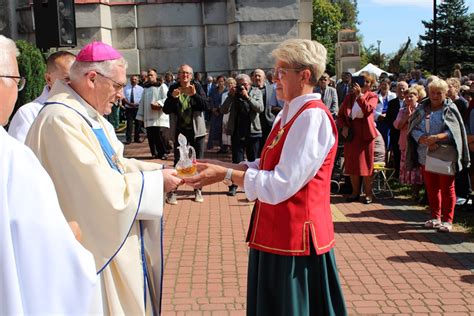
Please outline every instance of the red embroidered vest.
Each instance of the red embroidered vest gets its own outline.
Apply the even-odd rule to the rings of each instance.
[[[337,129],[331,115],[324,104],[320,100],[307,102],[284,127],[280,129],[280,123],[275,124],[266,142],[261,155],[260,164],[260,170],[273,170],[279,161],[287,135],[297,117],[305,110],[313,108],[319,108],[325,111],[330,121],[336,140],[316,175],[292,197],[276,205],[271,205],[257,200],[253,211],[247,239],[249,247],[263,251],[280,255],[297,256],[310,255],[310,237],[318,255],[328,252],[334,245],[334,230],[330,205],[330,185],[331,175],[337,148]]]

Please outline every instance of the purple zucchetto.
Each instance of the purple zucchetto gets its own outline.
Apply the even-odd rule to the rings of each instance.
[[[110,60],[115,60],[123,57],[116,49],[111,46],[99,41],[95,41],[89,44],[88,44],[81,49],[76,58],[76,61],[83,62],[98,62]]]

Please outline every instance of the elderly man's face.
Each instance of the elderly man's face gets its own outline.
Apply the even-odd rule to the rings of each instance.
[[[95,78],[97,83],[95,86],[95,104],[90,104],[102,115],[107,115],[111,113],[113,104],[119,99],[123,99],[123,88],[126,83],[126,69],[123,67],[115,67],[109,75],[99,75]]]
[[[253,79],[255,83],[256,86],[261,88],[262,87],[265,85],[265,74],[264,72],[260,70],[256,70],[254,73],[254,77]]]
[[[408,88],[408,84],[406,82],[402,81],[397,83],[396,92],[397,96],[399,99],[403,99],[405,95],[405,92]]]
[[[180,67],[178,71],[178,79],[180,83],[182,86],[186,86],[189,84],[191,80],[193,75],[193,71],[190,67],[185,65],[185,66]]]
[[[5,126],[8,122],[8,120],[13,110],[15,103],[17,99],[18,92],[17,79],[9,78],[1,78],[4,80],[0,80],[0,94],[2,97],[2,101],[0,105],[0,125]],[[19,76],[19,72],[16,57],[12,54],[9,59],[8,63],[14,71],[10,73],[0,73],[1,75],[10,76]],[[12,81],[8,84],[7,81]],[[2,67],[4,69],[8,67]]]

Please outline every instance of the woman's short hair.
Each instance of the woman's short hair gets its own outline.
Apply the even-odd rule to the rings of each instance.
[[[292,67],[298,69],[309,69],[311,73],[310,81],[313,86],[317,84],[318,80],[325,70],[327,58],[327,50],[320,42],[303,39],[290,39],[281,43],[276,49],[272,51],[272,57],[287,63]]]
[[[231,84],[236,85],[236,81],[233,77],[229,77],[228,79],[227,77],[226,84],[229,85]]]
[[[97,62],[81,62],[76,60],[71,67],[69,76],[71,82],[76,81],[86,74],[91,71],[95,71],[100,73],[105,76],[112,76],[112,70],[116,67],[120,67],[127,68],[128,64],[126,60],[122,57],[116,60],[112,60]]]
[[[364,71],[359,74],[359,75],[363,77],[366,81],[370,80],[371,86],[372,87],[375,83],[376,82],[375,75],[370,73],[366,71]]]
[[[405,93],[408,94],[413,94],[417,96],[420,100],[426,97],[426,93],[425,89],[423,85],[415,84],[414,84],[409,88],[407,89]]]
[[[448,89],[448,85],[445,80],[440,79],[436,79],[429,83],[428,86],[428,91],[434,90],[432,89],[443,91],[441,92],[447,93]]]
[[[14,41],[0,34],[0,66],[4,75],[15,75],[11,72],[15,71],[13,64],[11,62],[11,57],[13,56],[15,57],[19,55],[16,45]],[[15,81],[8,78],[0,78],[7,86],[13,86],[15,83]]]
[[[456,88],[457,91],[461,90],[460,89],[461,84],[459,79],[454,77],[453,77],[446,79],[446,83],[449,85],[451,85]]]

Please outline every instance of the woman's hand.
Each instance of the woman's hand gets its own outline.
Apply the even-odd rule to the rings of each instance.
[[[353,93],[358,97],[361,95],[361,88],[358,83],[353,83],[352,88]]]
[[[429,144],[428,149],[430,151],[434,151],[439,148],[439,145],[436,143],[434,143],[430,145]]]
[[[439,140],[438,136],[436,135],[424,135],[419,138],[419,143],[425,145],[429,147],[434,144],[436,144]]]
[[[187,178],[184,180],[186,184],[194,188],[198,188],[222,181],[226,174],[228,168],[214,164],[209,163],[197,162],[197,170],[200,173],[192,177]]]
[[[342,131],[342,136],[345,138],[347,138],[349,133],[349,127],[345,126],[343,126]]]

